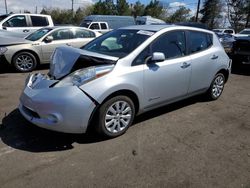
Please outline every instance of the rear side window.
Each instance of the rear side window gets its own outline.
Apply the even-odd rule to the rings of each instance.
[[[107,25],[104,23],[99,24],[101,25],[101,29],[107,29]]]
[[[35,26],[48,26],[49,25],[48,21],[46,17],[36,16],[29,16],[31,17],[32,25]]]
[[[87,30],[82,29],[79,29],[75,30],[75,38],[94,38],[95,37],[95,33]]]
[[[91,23],[90,29],[96,30],[100,29],[98,23],[93,23],[92,25]]]
[[[204,33],[203,32],[189,31],[189,51],[191,54],[194,53],[208,49],[212,44],[212,40],[213,38],[212,34]]]
[[[26,17],[21,15],[19,16],[14,16],[5,22],[4,22],[3,26],[8,27],[27,27]]]

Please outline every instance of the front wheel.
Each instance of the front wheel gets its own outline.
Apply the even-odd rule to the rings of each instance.
[[[217,100],[221,95],[223,91],[225,83],[225,77],[222,73],[218,73],[214,78],[209,89],[207,93],[207,97],[211,100]]]
[[[126,132],[126,131],[132,123],[135,115],[135,109],[133,101],[130,98],[126,96],[117,96],[115,97],[110,99],[103,103],[97,113],[96,124],[96,128],[99,133],[110,138],[119,136]]]
[[[21,52],[17,54],[13,57],[13,59],[12,63],[16,70],[20,72],[29,72],[35,69],[37,65],[37,61],[35,57],[32,53],[28,52]]]

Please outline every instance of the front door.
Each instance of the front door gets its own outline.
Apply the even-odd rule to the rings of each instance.
[[[164,54],[166,59],[161,62],[152,62],[148,61],[144,67],[144,87],[146,107],[150,108],[156,105],[160,105],[166,102],[171,101],[183,96],[187,95],[190,80],[191,72],[191,60],[189,56],[186,56],[186,48],[185,31],[174,31],[172,32],[168,32],[164,34],[155,40],[150,47],[151,54],[155,52],[160,52]]]

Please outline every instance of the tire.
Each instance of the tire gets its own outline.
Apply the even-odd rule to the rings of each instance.
[[[95,124],[97,132],[102,135],[106,137],[113,138],[121,135],[124,134],[129,127],[132,123],[135,115],[135,109],[133,101],[128,97],[126,96],[117,96],[108,100],[102,104],[97,113],[95,120]]]
[[[225,78],[224,74],[220,73],[217,73],[214,78],[208,91],[207,92],[207,98],[210,100],[217,100],[221,95],[223,91],[225,83]]]
[[[13,58],[13,59],[12,63],[15,68],[18,72],[29,72],[35,69],[37,65],[37,61],[35,56],[32,53],[28,52],[20,52],[16,54]]]

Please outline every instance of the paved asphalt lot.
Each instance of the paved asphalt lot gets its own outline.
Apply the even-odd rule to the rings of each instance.
[[[17,109],[19,96],[23,88],[24,80],[28,74],[14,73],[0,64],[0,187],[127,187],[138,187],[201,188],[205,187],[234,188],[250,188],[250,66],[234,70],[221,98],[217,101],[209,102],[205,101],[200,97],[196,97],[167,106],[144,114],[136,118],[136,123],[122,136],[108,141],[97,137],[92,133],[81,135],[60,134],[35,127],[22,118]],[[46,67],[38,71],[47,72]]]

